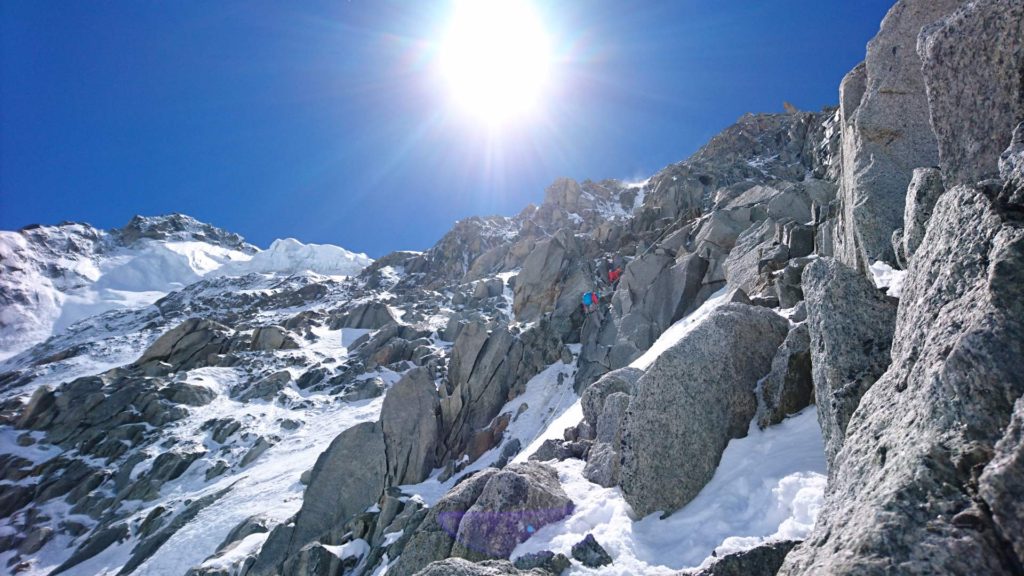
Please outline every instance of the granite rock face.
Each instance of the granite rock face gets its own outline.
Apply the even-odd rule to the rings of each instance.
[[[436,449],[440,430],[439,421],[439,401],[435,384],[427,369],[417,368],[409,372],[393,386],[385,397],[381,411],[381,426],[383,431],[387,456],[387,485],[392,486],[422,482],[435,467]]]
[[[937,138],[939,157],[947,185],[970,184],[998,175],[998,160],[1008,143],[1007,138],[1017,124],[1024,121],[1024,42],[1024,6],[1018,0],[978,0],[964,3],[956,10],[946,10],[943,19],[923,31],[918,46],[927,91],[932,127]]]
[[[897,306],[896,302],[888,298],[867,279],[852,269],[833,259],[820,259],[807,266],[802,277],[806,298],[814,395],[830,468],[844,441],[846,428],[863,395],[882,375],[889,366]]]
[[[940,197],[905,282],[892,347],[892,365],[865,394],[850,418],[841,449],[834,453],[826,506],[811,537],[788,557],[780,574],[886,574],[890,573],[1019,574],[1020,560],[1009,543],[1018,536],[1003,531],[1009,509],[997,494],[1006,494],[1001,487],[990,493],[995,510],[976,504],[980,475],[996,454],[996,444],[1005,436],[989,478],[1003,475],[1005,458],[1012,458],[1014,432],[1007,432],[1016,399],[1024,395],[1024,293],[1024,225],[994,202],[999,186],[957,187]],[[815,312],[811,312],[813,338]]]
[[[908,187],[904,215],[904,225],[901,236],[901,246],[898,250],[902,266],[906,268],[924,237],[927,224],[936,203],[945,190],[942,180],[942,173],[937,168],[919,168],[914,170],[913,177]]]
[[[772,362],[771,371],[763,381],[761,389],[758,424],[763,428],[780,422],[789,415],[798,412],[814,402],[814,384],[812,374],[809,331],[806,323],[801,323],[791,329],[785,340],[778,350]]]
[[[892,233],[900,227],[907,187],[915,168],[938,165],[938,145],[930,126],[929,108],[921,66],[916,50],[918,35],[922,29],[950,13],[960,4],[959,0],[899,0],[888,12],[877,35],[868,43],[865,65],[856,67],[844,80],[841,89],[842,141],[842,176],[839,196],[841,205],[835,236],[835,255],[845,265],[864,272],[871,263],[879,260],[896,264],[891,241]]]
[[[386,454],[383,429],[378,423],[367,422],[353,426],[338,436],[317,460],[291,535],[289,550],[292,555],[307,544],[352,516],[372,505],[384,490],[386,474]]]

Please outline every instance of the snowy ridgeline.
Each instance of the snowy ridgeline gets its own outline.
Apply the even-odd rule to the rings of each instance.
[[[304,244],[294,239],[276,240],[267,250],[261,251],[247,244],[226,245],[203,236],[182,234],[160,239],[138,238],[126,243],[122,231],[105,232],[80,223],[35,228],[22,232],[0,231],[0,260],[4,272],[0,279],[0,293],[6,294],[0,308],[0,360],[10,357],[64,330],[79,321],[113,309],[133,309],[152,304],[172,291],[181,289],[207,277],[310,272],[330,276],[349,276],[357,274],[372,262],[371,258],[331,245]]]

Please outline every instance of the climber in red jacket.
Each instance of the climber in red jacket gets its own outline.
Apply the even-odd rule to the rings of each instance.
[[[608,275],[608,279],[613,288],[617,288],[617,284],[622,274],[622,269],[619,267],[609,270]]]

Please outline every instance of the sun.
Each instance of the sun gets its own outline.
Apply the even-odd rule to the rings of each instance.
[[[524,0],[463,0],[456,2],[451,20],[444,36],[440,52],[441,69],[456,106],[474,119],[492,125],[503,124],[514,119],[521,119],[537,109],[545,90],[552,60],[549,37],[535,9]]]

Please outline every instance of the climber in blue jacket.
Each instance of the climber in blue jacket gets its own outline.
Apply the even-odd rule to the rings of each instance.
[[[585,314],[592,312],[596,310],[599,302],[599,297],[594,291],[588,291],[582,294],[582,302],[583,310]]]

